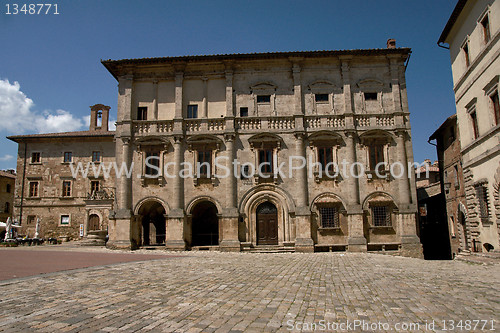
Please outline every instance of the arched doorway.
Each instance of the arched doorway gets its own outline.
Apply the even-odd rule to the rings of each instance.
[[[98,215],[96,214],[92,214],[89,216],[88,225],[88,230],[91,231],[95,231],[100,230],[100,219]]]
[[[219,244],[219,232],[218,213],[215,204],[209,201],[202,201],[195,206],[192,211],[192,239],[191,246],[210,246]]]
[[[277,209],[275,205],[268,201],[266,201],[258,206],[256,211],[257,217],[257,245],[278,245],[278,218]]]
[[[142,245],[146,246],[151,245],[161,245],[165,243],[166,229],[166,225],[165,210],[163,206],[158,202],[154,201],[148,201],[143,204],[139,210],[139,215],[141,215]]]
[[[460,228],[461,228],[461,241],[463,245],[463,249],[466,251],[469,251],[469,246],[467,238],[468,238],[466,224],[465,216],[463,212],[459,210],[458,212],[458,216],[459,220],[458,220]]]

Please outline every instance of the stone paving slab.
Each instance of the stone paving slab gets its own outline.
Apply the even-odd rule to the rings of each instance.
[[[0,286],[0,331],[27,332],[132,332],[140,331],[183,332],[265,332],[312,331],[314,323],[318,332],[326,325],[344,324],[343,328],[360,328],[354,331],[362,331],[362,327],[344,326],[356,323],[365,325],[364,332],[404,331],[400,325],[415,325],[405,331],[443,331],[443,319],[449,329],[452,322],[456,325],[462,320],[463,331],[482,331],[477,328],[465,330],[465,320],[487,320],[485,331],[500,326],[500,264],[481,265],[456,261],[425,261],[416,259],[362,253],[267,254],[199,252],[185,254],[181,257],[120,264],[56,273],[18,280]]]

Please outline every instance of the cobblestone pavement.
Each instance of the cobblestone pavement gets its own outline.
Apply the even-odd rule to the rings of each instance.
[[[145,331],[184,332],[264,332],[285,331],[289,329],[309,331],[315,323],[318,331],[325,327],[355,329],[354,323],[363,324],[366,331],[404,331],[438,331],[444,328],[442,320],[446,320],[448,330],[453,320],[455,325],[466,325],[465,320],[488,320],[485,330],[491,328],[492,322],[496,331],[500,325],[500,264],[496,263],[486,265],[455,261],[425,261],[417,259],[387,256],[379,254],[333,253],[299,254],[258,254],[242,253],[192,252],[180,257],[88,268],[0,282],[0,331],[27,332],[124,332]],[[475,331],[479,331],[485,322],[480,322]]]

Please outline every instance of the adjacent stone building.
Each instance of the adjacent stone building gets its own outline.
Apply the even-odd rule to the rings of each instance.
[[[439,45],[447,43],[450,51],[461,151],[467,210],[461,210],[466,220],[465,225],[471,231],[465,237],[464,247],[481,251],[498,250],[500,245],[500,199],[499,195],[500,177],[500,114],[499,93],[500,59],[498,55],[500,51],[500,0],[459,0],[438,41]]]
[[[89,230],[107,230],[109,213],[114,207],[115,179],[113,169],[107,180],[103,173],[95,178],[92,171],[83,177],[81,173],[77,176],[72,173],[71,165],[75,170],[79,162],[85,168],[92,162],[97,168],[115,161],[114,131],[108,131],[109,107],[99,104],[91,107],[91,123],[88,131],[12,136],[8,138],[18,143],[16,191],[14,206],[14,215],[21,222],[22,228],[19,233],[33,238],[37,217],[41,222],[41,238],[62,237],[79,240],[81,227],[84,237]]]
[[[465,185],[463,177],[461,149],[459,132],[456,114],[451,116],[430,136],[429,141],[436,140],[436,146],[439,164],[440,176],[440,190],[444,195],[446,203],[446,209],[448,228],[452,254],[455,255],[461,252],[470,251],[469,245],[471,241],[469,228],[466,217],[467,212],[465,196]]]
[[[310,252],[330,250],[366,251],[394,251],[409,256],[422,256],[422,250],[416,231],[417,200],[412,162],[413,158],[404,66],[410,53],[409,48],[395,48],[395,40],[389,40],[387,49],[265,53],[113,60],[102,62],[119,83],[115,148],[117,164],[132,165],[132,177],[116,177],[116,205],[109,222],[109,247],[128,248],[158,244],[174,250],[215,248],[225,251],[251,250],[261,248]],[[332,162],[341,165],[342,161],[363,166],[365,171],[360,178],[349,176],[325,177],[324,172]],[[289,162],[291,156],[307,158],[307,167],[295,170],[292,177],[278,173],[278,165]],[[204,163],[191,177],[179,177],[187,164]],[[253,175],[249,167],[267,163],[261,176]],[[401,162],[397,177],[389,176],[389,165]],[[374,169],[379,161],[388,163],[377,176]],[[233,159],[241,163],[233,168]],[[229,177],[217,177],[221,172]]]
[[[430,159],[426,159],[423,165],[415,170],[416,176],[416,181],[418,205],[419,212],[418,217],[419,234],[423,247],[424,259],[451,259],[452,255],[450,247],[450,237],[447,222],[444,191],[441,189],[439,161],[432,163]]]
[[[16,175],[14,170],[0,170],[0,221],[5,222],[9,217],[13,218],[14,202],[14,195],[15,183]]]

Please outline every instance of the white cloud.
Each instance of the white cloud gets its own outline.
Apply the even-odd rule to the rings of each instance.
[[[75,118],[70,112],[63,110],[39,112],[33,109],[35,103],[20,90],[20,85],[17,81],[12,84],[7,80],[0,79],[0,120],[0,129],[17,134],[36,131],[39,133],[62,132],[81,130],[84,123],[83,119]]]
[[[11,160],[15,157],[14,156],[9,154],[7,154],[2,157],[0,157],[0,162],[3,162]]]

